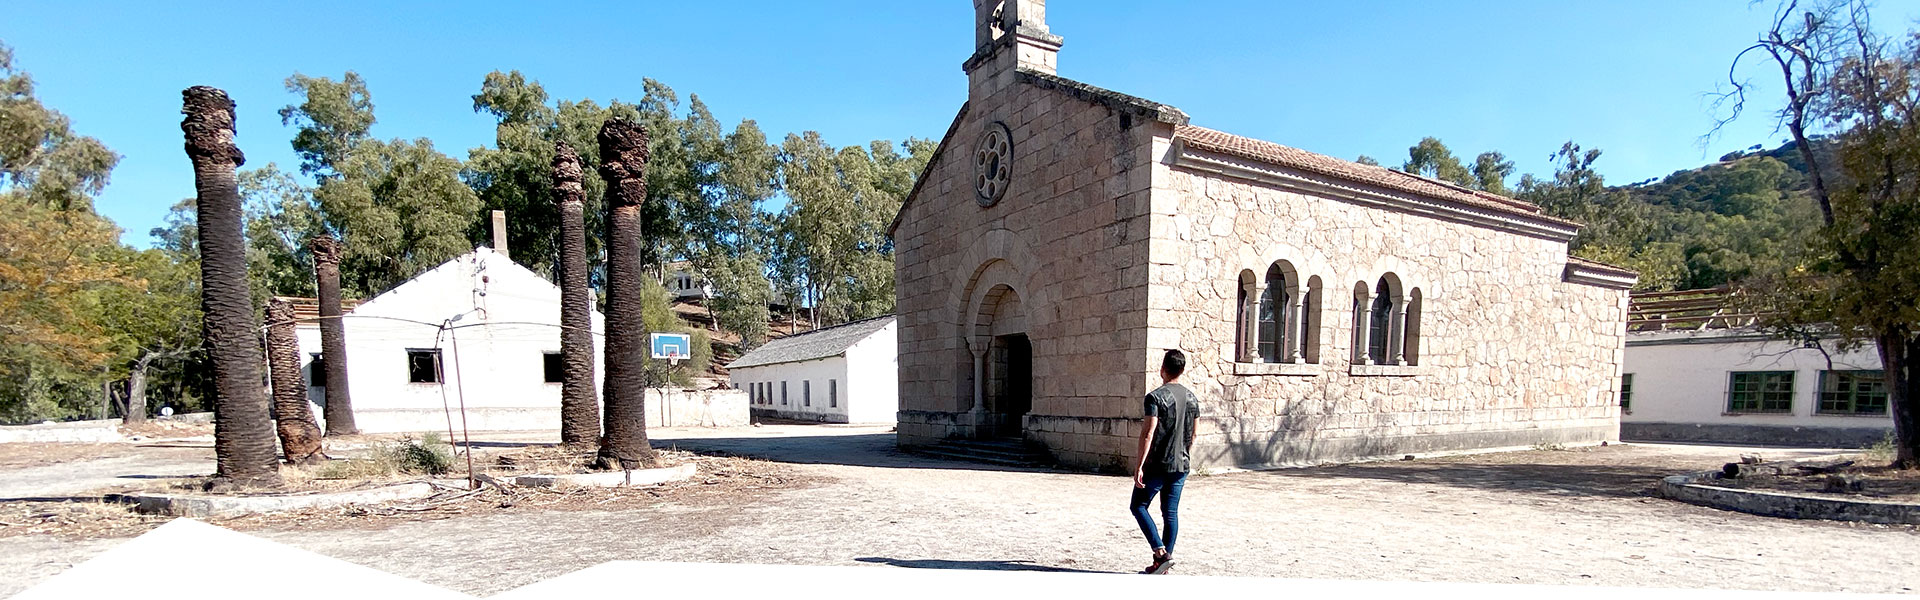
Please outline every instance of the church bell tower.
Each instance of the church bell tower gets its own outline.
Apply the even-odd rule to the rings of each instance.
[[[962,66],[970,78],[970,96],[976,97],[999,89],[1011,81],[1016,68],[1053,75],[1057,69],[1057,54],[1063,42],[1061,37],[1050,33],[1046,21],[1045,0],[973,0],[976,51]]]

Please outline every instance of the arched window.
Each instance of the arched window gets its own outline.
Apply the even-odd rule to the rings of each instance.
[[[1287,305],[1286,280],[1279,263],[1269,266],[1258,305],[1258,337],[1260,362],[1281,363],[1285,349],[1284,339],[1287,328],[1283,325],[1286,321],[1285,309]]]
[[[1307,363],[1320,363],[1320,345],[1321,307],[1323,294],[1321,278],[1317,276],[1307,278],[1306,288],[1302,293],[1303,301],[1300,305],[1299,313],[1296,317],[1301,360]]]
[[[1423,300],[1423,294],[1420,288],[1413,288],[1408,295],[1407,307],[1403,331],[1404,364],[1411,365],[1416,365],[1420,364],[1422,306]]]
[[[1354,294],[1354,363],[1366,365],[1408,365],[1405,346],[1408,303],[1396,274],[1387,273],[1371,288],[1364,282],[1356,283]]]
[[[1382,279],[1374,291],[1369,317],[1369,333],[1367,347],[1367,355],[1371,364],[1392,364],[1389,360],[1389,340],[1391,336],[1391,319],[1393,312],[1392,292],[1388,289],[1386,280]]]
[[[1291,264],[1283,260],[1271,264],[1263,277],[1257,277],[1252,270],[1242,270],[1239,279],[1239,290],[1237,294],[1236,351],[1235,360],[1242,362],[1285,363],[1318,362],[1320,290],[1321,283],[1318,277],[1309,278],[1303,288],[1301,277]]]
[[[1239,362],[1254,362],[1257,355],[1256,343],[1257,335],[1256,327],[1259,293],[1259,285],[1256,275],[1250,270],[1244,270],[1240,273],[1236,309],[1235,360]]]

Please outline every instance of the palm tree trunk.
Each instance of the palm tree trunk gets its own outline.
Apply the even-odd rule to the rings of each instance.
[[[244,163],[244,156],[234,143],[235,105],[223,90],[199,85],[183,91],[185,147],[195,171],[202,278],[203,337],[212,368],[217,470],[214,485],[277,486],[281,483],[266,399],[261,392],[260,356],[254,332],[251,299],[246,270],[242,210],[237,192],[235,169]]]
[[[604,400],[605,404],[604,435],[600,446],[598,465],[602,468],[633,468],[653,465],[655,458],[645,431],[645,390],[647,337],[642,316],[643,281],[641,212],[646,196],[646,163],[649,152],[647,132],[642,125],[616,117],[605,123],[598,133],[601,161],[599,170],[607,184],[606,208],[607,282]]]
[[[581,162],[575,150],[565,142],[557,142],[551,171],[560,218],[561,349],[563,368],[561,441],[569,445],[599,443],[601,418],[594,386],[594,367],[590,292],[585,251],[585,229]]]
[[[316,272],[325,392],[323,411],[326,425],[325,434],[331,436],[350,435],[358,433],[352,408],[348,380],[347,358],[339,267],[342,259],[342,249],[340,243],[329,235],[321,234],[310,242]]]
[[[285,460],[293,464],[308,464],[326,459],[322,450],[322,433],[314,418],[307,399],[306,387],[300,372],[300,355],[297,337],[294,310],[291,302],[280,298],[269,301],[267,312],[268,328],[267,346],[269,357],[272,397],[278,432]]]

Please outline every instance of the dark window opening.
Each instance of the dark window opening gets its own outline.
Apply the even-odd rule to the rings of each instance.
[[[565,379],[565,363],[563,354],[556,352],[548,352],[543,354],[544,383],[562,383]]]
[[[407,355],[409,378],[409,383],[443,383],[440,349],[408,349]]]

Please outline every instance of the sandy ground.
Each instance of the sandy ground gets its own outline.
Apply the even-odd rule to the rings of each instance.
[[[1754,449],[1696,446],[1616,445],[1604,448],[1508,453],[1277,471],[1197,476],[1186,487],[1175,574],[1912,593],[1920,577],[1920,535],[1913,528],[1772,519],[1675,503],[1649,496],[1660,475],[1709,469]],[[655,434],[659,446],[737,452],[793,462],[793,472],[833,481],[821,486],[746,492],[611,511],[530,511],[401,523],[383,529],[266,527],[251,534],[482,596],[615,559],[904,567],[1133,572],[1144,566],[1148,550],[1125,508],[1130,485],[1121,477],[985,467],[900,454],[885,428],[776,426],[727,430],[662,430]],[[10,595],[118,542],[31,535],[8,538],[9,551],[0,560],[0,595]],[[545,440],[548,434],[488,438],[499,445]],[[1820,454],[1815,451],[1758,450],[1775,460]]]

